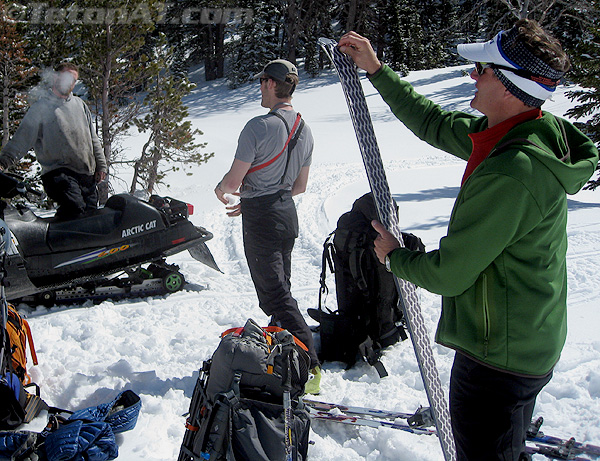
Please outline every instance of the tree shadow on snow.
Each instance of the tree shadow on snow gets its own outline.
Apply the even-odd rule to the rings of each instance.
[[[127,390],[131,390],[138,394],[152,395],[158,397],[163,397],[171,390],[182,390],[186,398],[191,398],[200,371],[194,371],[191,376],[179,378],[160,379],[155,371],[135,372],[126,360],[121,360],[106,369],[106,373],[102,373],[95,376],[80,374],[71,381],[54,403],[55,406],[73,411],[108,402],[115,398],[118,393]],[[105,379],[107,376],[120,378],[126,383],[119,387],[113,388],[101,387],[97,389],[78,404],[77,408],[73,408],[70,403],[73,396],[77,395],[77,389],[84,383],[88,386]]]
[[[413,193],[393,194],[393,198],[397,203],[410,202],[420,202],[441,199],[454,199],[457,197],[460,187],[442,187],[438,188],[418,191]]]

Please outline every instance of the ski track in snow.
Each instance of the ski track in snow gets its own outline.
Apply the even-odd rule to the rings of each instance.
[[[175,175],[168,195],[196,204],[192,221],[207,228],[215,237],[207,243],[224,274],[211,270],[182,252],[167,259],[179,265],[188,283],[185,290],[173,295],[50,308],[19,306],[31,322],[40,365],[31,368],[32,378],[42,386],[42,397],[52,405],[75,410],[111,400],[118,390],[131,389],[141,395],[143,407],[135,430],[117,436],[121,460],[176,460],[184,431],[184,420],[200,366],[217,347],[220,333],[251,318],[264,325],[269,321],[259,308],[244,256],[240,219],[228,218],[211,190],[229,166],[238,132],[251,115],[245,108],[261,113],[254,99],[241,109],[211,110],[196,122],[210,138],[208,148],[220,151],[192,180]],[[600,230],[598,193],[586,192],[570,197],[569,244],[569,337],[551,383],[541,392],[535,414],[544,416],[544,432],[600,445],[600,353],[598,299],[600,284],[598,265]],[[323,243],[342,213],[349,210],[354,200],[369,190],[351,128],[340,125],[350,123],[339,86],[322,84],[297,93],[298,104],[314,132],[318,154],[331,160],[313,163],[307,192],[296,198],[301,231],[293,253],[292,291],[310,325],[305,309],[317,307]],[[392,192],[400,206],[401,228],[421,236],[428,249],[434,249],[444,234],[465,163],[429,148],[405,134],[371,87],[365,86],[383,153],[396,153],[400,146],[394,145],[401,131],[407,144],[396,158],[383,157]],[[361,362],[348,371],[339,363],[324,364],[320,401],[410,412],[428,404],[410,341],[404,341],[387,349],[382,360],[390,375],[382,380],[373,368]],[[360,428],[322,421],[312,421],[310,460],[442,460],[438,439],[385,428]],[[467,108],[473,84],[456,69],[411,73],[411,79],[425,92],[450,108]],[[423,316],[432,339],[439,316],[440,297],[420,289]],[[442,381],[447,388],[454,352],[436,344],[432,345]],[[199,94],[198,109],[209,98],[227,98],[230,93],[216,87]],[[335,278],[329,274],[327,305],[335,307]],[[46,419],[40,416],[27,429],[42,430]],[[228,117],[227,137],[215,127]],[[455,92],[446,94],[440,84],[456,85]],[[328,138],[339,129],[346,133],[335,141]],[[320,104],[324,97],[331,103],[325,108]],[[486,415],[481,415],[483,431]]]

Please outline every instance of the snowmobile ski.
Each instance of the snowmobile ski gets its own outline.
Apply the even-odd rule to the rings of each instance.
[[[340,52],[335,41],[327,38],[320,38],[319,43],[335,67],[341,82],[369,181],[376,203],[380,222],[403,244],[396,208],[386,177],[372,123],[356,67],[351,58]],[[454,461],[456,457],[448,407],[430,343],[429,336],[422,314],[415,285],[407,281],[394,277],[399,294],[400,302],[413,345],[431,410],[439,436],[441,447],[446,461]]]

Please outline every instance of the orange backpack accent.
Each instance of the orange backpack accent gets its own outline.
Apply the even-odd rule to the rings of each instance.
[[[31,384],[31,378],[27,372],[27,359],[26,348],[28,342],[32,359],[34,365],[38,364],[36,352],[30,328],[28,323],[17,311],[11,304],[8,304],[8,316],[6,324],[6,329],[9,335],[10,347],[10,353],[13,369],[24,385]]]

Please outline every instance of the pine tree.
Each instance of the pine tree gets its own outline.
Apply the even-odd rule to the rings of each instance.
[[[144,53],[147,38],[154,29],[157,19],[162,12],[163,4],[156,0],[147,0],[143,3],[126,0],[81,0],[80,7],[96,8],[101,11],[114,12],[113,16],[93,24],[87,23],[79,26],[77,59],[81,68],[81,73],[87,85],[92,106],[100,121],[100,136],[110,173],[111,166],[119,160],[118,140],[131,127],[142,108],[142,99],[139,94],[160,68]],[[109,194],[109,186],[105,183],[100,183],[100,203],[105,203]]]
[[[240,22],[250,21],[252,13],[248,10],[244,10],[239,1],[231,0],[179,0],[169,4],[165,18],[157,29],[167,35],[169,43],[178,57],[176,67],[188,69],[192,66],[204,63],[205,80],[209,81],[224,77],[226,54],[225,42],[227,37],[231,35],[230,29]]]
[[[419,14],[415,7],[413,2],[409,0],[393,0],[388,2],[386,12],[386,16],[388,23],[388,37],[386,45],[386,61],[391,68],[406,75],[410,69],[421,69],[420,62],[425,51],[424,36]]]
[[[306,24],[306,28],[302,32],[301,39],[304,58],[304,68],[307,73],[313,77],[316,77],[327,61],[321,51],[318,41],[318,37],[326,37],[330,38],[334,36],[332,28],[332,23],[333,5],[331,0],[324,0],[317,2],[309,2],[310,7],[306,12],[306,17],[310,19]]]
[[[2,134],[1,141],[1,147],[6,144],[16,129],[27,108],[26,93],[27,86],[36,69],[32,64],[30,59],[26,56],[24,43],[17,31],[16,24],[2,14],[5,7],[4,3],[0,1],[0,84],[2,96],[0,111],[2,122],[0,128]]]
[[[233,89],[251,80],[253,76],[261,70],[267,62],[280,57],[281,49],[280,43],[282,34],[281,26],[282,22],[282,17],[277,4],[277,0],[255,1],[248,4],[254,11],[252,23],[248,24],[241,24],[236,32],[238,38],[231,42],[229,49],[232,57],[231,67],[227,73],[228,82]]]
[[[583,36],[571,54],[573,69],[568,75],[569,79],[583,88],[567,92],[568,97],[572,100],[576,100],[580,104],[567,111],[566,115],[570,116],[576,119],[586,119],[584,123],[580,122],[575,124],[600,147],[600,87],[598,83],[598,75],[600,75],[600,27],[598,23],[600,16],[600,0],[590,0],[587,15],[587,27]],[[600,185],[600,176],[598,176],[589,182],[586,188],[594,190]]]
[[[140,158],[136,161],[130,192],[135,192],[139,185],[148,196],[152,194],[156,186],[161,183],[167,171],[177,171],[181,166],[188,169],[208,161],[215,154],[202,152],[207,143],[196,143],[195,137],[203,134],[199,129],[192,129],[191,122],[184,119],[188,116],[188,111],[182,100],[195,86],[186,78],[181,78],[172,72],[173,56],[172,49],[166,47],[166,39],[161,35],[159,43],[155,46],[152,60],[157,63],[162,70],[154,76],[154,82],[149,89],[145,102],[149,108],[148,112],[143,118],[136,120],[135,124],[140,132],[149,132],[148,140],[143,147]]]
[[[39,69],[52,69],[59,63],[72,57],[78,45],[77,36],[79,25],[70,23],[68,19],[59,15],[55,17],[49,13],[53,10],[67,13],[73,5],[73,1],[63,0],[49,0],[42,2],[32,2],[24,11],[26,20],[18,25],[27,46],[27,54]]]

